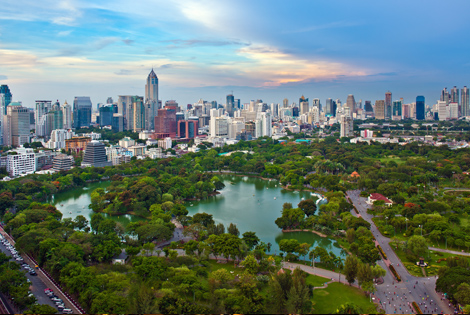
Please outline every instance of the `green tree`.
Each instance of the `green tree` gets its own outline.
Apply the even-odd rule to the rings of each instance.
[[[243,267],[244,266],[246,271],[252,274],[256,274],[258,271],[260,266],[259,265],[254,256],[250,254],[240,263]]]
[[[358,274],[359,262],[356,256],[350,255],[348,257],[347,255],[344,265],[344,271],[346,279],[350,285],[354,282],[357,275]]]
[[[306,284],[306,274],[298,268],[294,270],[292,279],[293,279],[291,288],[289,291],[287,301],[287,308],[290,313],[298,314],[301,313],[310,313],[312,305],[310,299],[310,294],[308,286]]]
[[[425,238],[421,236],[417,235],[412,235],[406,244],[406,249],[408,254],[410,255],[416,260],[425,255],[428,248],[427,242]]]
[[[228,233],[238,237],[240,233],[236,225],[232,223],[231,222],[227,230]]]
[[[316,199],[310,199],[302,200],[298,205],[299,208],[304,212],[306,216],[309,216],[314,214],[317,208],[316,207],[316,200],[319,198],[313,197]]]
[[[45,304],[34,304],[28,309],[30,310],[25,311],[24,314],[55,314],[58,312],[57,309],[49,305]]]
[[[470,303],[470,285],[467,283],[463,283],[458,286],[454,296],[458,303],[459,303],[462,305],[469,305]]]
[[[242,239],[248,247],[248,251],[249,249],[250,251],[259,243],[260,239],[257,237],[255,232],[248,231],[242,234],[243,238]]]

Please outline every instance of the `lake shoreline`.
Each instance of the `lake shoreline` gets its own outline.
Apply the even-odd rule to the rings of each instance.
[[[328,236],[320,232],[312,230],[306,229],[288,229],[284,230],[283,228],[282,232],[284,233],[295,232],[310,232],[316,234],[321,237],[324,238],[328,238]]]

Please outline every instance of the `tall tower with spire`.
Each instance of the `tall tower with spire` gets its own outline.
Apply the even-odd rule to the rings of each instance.
[[[146,114],[145,112],[146,121],[145,125],[147,130],[154,130],[154,117],[157,116],[159,104],[158,97],[158,78],[153,69],[153,67],[147,78],[145,88],[145,108]]]

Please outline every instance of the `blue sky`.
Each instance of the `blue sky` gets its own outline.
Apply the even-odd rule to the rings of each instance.
[[[405,102],[412,102],[417,95],[425,95],[427,104],[433,105],[443,87],[470,85],[469,35],[470,27],[470,1],[368,1],[283,1],[165,0],[107,1],[71,0],[59,1],[3,0],[0,22],[0,83],[9,85],[15,99],[32,108],[35,99],[72,100],[74,96],[89,95],[94,103],[104,102],[108,96],[134,94],[143,95],[146,76],[153,66],[160,80],[160,96],[161,100],[175,99],[181,104],[193,103],[199,99],[225,101],[225,95],[231,92],[244,103],[254,99],[280,103],[285,98],[296,102],[302,94],[311,99],[319,97],[323,104],[328,97],[345,101],[348,94],[354,94],[356,99],[369,100],[383,99],[386,91],[391,90],[393,99],[404,98]]]

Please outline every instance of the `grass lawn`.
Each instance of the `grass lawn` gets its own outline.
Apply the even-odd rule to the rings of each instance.
[[[399,157],[393,156],[389,156],[387,157],[379,158],[380,161],[384,163],[386,163],[390,161],[393,161],[397,163],[398,164],[403,164],[407,162],[403,160]]]
[[[309,274],[306,279],[306,283],[316,287],[324,286],[325,282],[328,282],[330,279],[314,275]]]
[[[238,273],[238,272],[243,273],[244,268],[238,268],[234,267],[234,265],[233,261],[229,261],[228,263],[217,263],[217,261],[212,259],[208,261],[209,263],[210,268],[211,272],[215,271],[219,269],[225,269],[229,271],[234,271],[235,274]]]
[[[369,297],[364,294],[360,289],[335,282],[328,285],[327,289],[322,289],[314,290],[312,300],[314,304],[314,314],[331,314],[335,312],[340,305],[348,302],[358,305],[362,310],[362,312],[367,314],[377,313],[375,304],[369,302]]]
[[[446,261],[441,259],[445,258],[454,257],[467,258],[469,257],[455,255],[453,254],[433,251],[429,251],[429,254],[424,257],[429,266],[425,268],[426,276],[432,276],[437,275],[438,269],[441,267],[446,266]],[[414,262],[409,261],[406,257],[406,254],[400,248],[396,249],[390,242],[390,247],[392,248],[400,259],[411,275],[419,277],[424,277],[421,268],[417,267]],[[438,262],[439,258],[442,261]]]

